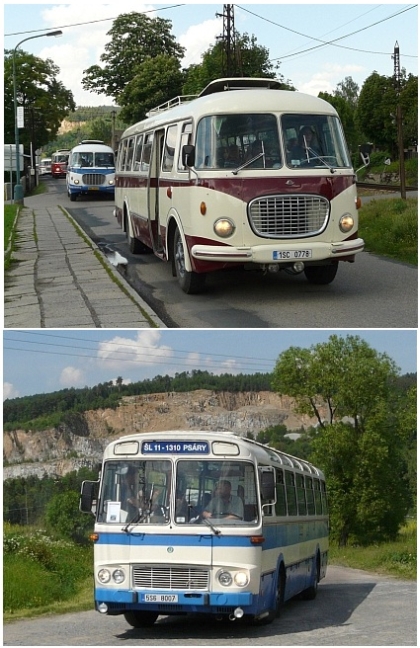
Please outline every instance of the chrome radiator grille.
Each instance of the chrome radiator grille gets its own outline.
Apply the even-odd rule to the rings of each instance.
[[[312,236],[322,232],[327,225],[329,214],[329,201],[321,196],[309,195],[276,195],[272,196],[261,197],[252,201],[249,205],[249,216],[251,227],[257,235],[269,238],[290,238]]]
[[[85,185],[94,186],[99,186],[105,183],[106,175],[104,174],[93,173],[89,173],[87,174],[83,174],[82,179],[82,180]]]
[[[207,590],[209,586],[209,573],[207,570],[194,568],[148,566],[138,565],[133,567],[133,582],[134,588],[144,589],[187,590]]]

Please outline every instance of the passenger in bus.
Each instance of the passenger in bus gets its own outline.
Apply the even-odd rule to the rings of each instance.
[[[244,507],[243,502],[240,497],[231,494],[231,483],[227,480],[220,480],[216,487],[214,496],[205,508],[202,513],[203,518],[221,517],[231,519],[243,519],[244,511]]]
[[[290,153],[290,158],[291,162],[296,161],[305,162],[306,160],[309,164],[313,159],[313,158],[320,154],[319,146],[317,146],[315,133],[311,126],[305,126],[300,129],[297,144],[292,149]]]
[[[239,148],[236,144],[230,144],[225,150],[225,159],[224,168],[235,168],[240,165],[240,161]]]
[[[188,511],[188,503],[185,494],[178,490],[176,492],[175,513],[175,517],[177,522],[183,522],[187,521]]]
[[[136,468],[133,466],[129,466],[127,471],[123,478],[121,488],[121,507],[128,512],[128,517],[130,518],[137,512],[143,503],[142,492],[138,490],[138,474]]]

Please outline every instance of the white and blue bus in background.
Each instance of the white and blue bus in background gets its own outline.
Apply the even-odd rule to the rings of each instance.
[[[115,157],[113,149],[100,140],[83,140],[81,143],[73,148],[70,153],[66,178],[68,195],[71,201],[75,201],[79,195],[100,194],[107,195],[113,198],[115,189]]]
[[[328,515],[324,474],[310,463],[248,439],[225,433],[181,431],[136,434],[123,437],[109,444],[105,450],[100,480],[83,482],[79,509],[95,514],[94,556],[95,608],[101,614],[122,615],[135,628],[153,625],[159,615],[206,614],[219,619],[243,619],[260,623],[270,623],[277,616],[283,603],[298,594],[307,599],[315,599],[319,581],[326,575],[328,552]]]

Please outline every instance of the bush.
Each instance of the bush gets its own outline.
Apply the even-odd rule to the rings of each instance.
[[[27,608],[35,608],[52,602],[60,598],[61,592],[61,586],[58,576],[45,570],[42,565],[30,558],[19,554],[13,555],[9,554],[4,557],[3,580],[3,610],[12,613],[20,609]]]
[[[64,541],[54,541],[41,530],[20,530],[5,524],[4,535],[4,611],[12,613],[20,609],[42,607],[54,602],[69,599],[76,593],[80,583],[85,581],[92,573],[92,547],[80,547],[70,542]]]

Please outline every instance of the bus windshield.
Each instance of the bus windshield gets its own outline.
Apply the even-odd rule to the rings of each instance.
[[[93,168],[93,167],[100,168],[114,168],[115,165],[114,156],[111,152],[99,152],[79,151],[72,154],[71,166]]]
[[[329,115],[289,114],[281,117],[283,139],[286,152],[287,167],[298,169],[318,168],[322,167],[339,168],[350,168],[351,164],[340,122],[337,117]]]
[[[98,509],[98,522],[114,524],[167,524],[171,522],[177,525],[200,524],[219,525],[256,524],[258,520],[258,513],[255,471],[253,464],[243,461],[185,460],[181,459],[175,463],[175,474],[173,479],[174,466],[171,460],[146,459],[129,461],[107,461],[104,467],[102,493]],[[171,488],[174,481],[176,488]]]
[[[217,115],[205,117],[198,123],[196,143],[196,156],[195,165],[197,169],[217,169],[226,168],[235,169],[245,164],[250,168],[278,168],[282,167],[277,120],[275,116],[270,114],[235,114],[231,115]]]

